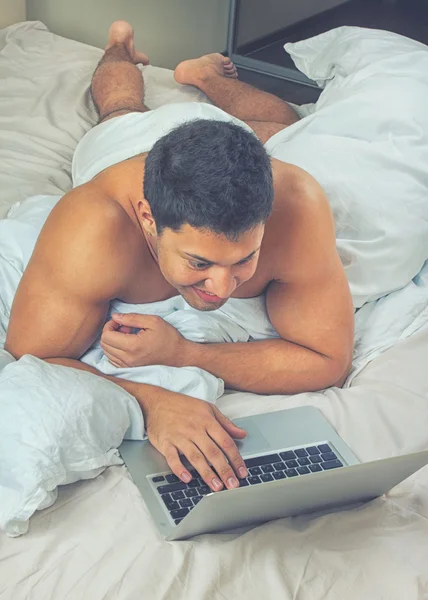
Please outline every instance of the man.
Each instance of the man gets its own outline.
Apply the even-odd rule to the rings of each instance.
[[[104,325],[111,299],[147,304],[180,294],[197,310],[214,310],[232,297],[247,298],[266,292],[267,311],[280,338],[245,344],[200,344],[189,342],[161,318],[140,315],[116,316],[103,327],[102,347],[113,364],[162,364],[201,367],[222,378],[228,387],[265,394],[309,391],[342,384],[351,365],[353,340],[353,310],[349,288],[336,250],[333,218],[323,191],[310,175],[295,166],[268,158],[262,144],[299,118],[284,101],[237,81],[236,69],[228,58],[215,54],[179,64],[174,74],[179,83],[198,86],[219,108],[204,104],[214,117],[209,120],[190,120],[157,140],[153,147],[101,171],[91,180],[66,194],[49,215],[17,292],[12,310],[5,348],[18,358],[27,352],[52,363],[99,373],[78,360],[94,341]],[[183,453],[213,491],[239,486],[238,478],[246,475],[245,465],[233,439],[246,436],[211,404],[153,386],[107,377],[136,397],[143,411],[150,441],[166,458],[173,472],[185,482],[192,478],[178,455]],[[83,138],[116,127],[119,132],[123,123],[155,123],[162,110],[149,112],[143,103],[143,79],[135,63],[147,63],[147,57],[134,51],[132,27],[119,21],[111,26],[107,49],[93,77],[92,94],[102,123]],[[186,104],[174,107],[176,118],[199,105]],[[130,335],[132,326],[142,330],[141,335]]]

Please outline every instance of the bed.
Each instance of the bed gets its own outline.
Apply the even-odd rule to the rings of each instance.
[[[337,599],[420,600],[428,597],[428,466],[383,497],[353,509],[278,520],[250,528],[201,536],[185,542],[163,542],[125,466],[118,464],[103,471],[97,478],[60,487],[55,504],[34,514],[27,534],[12,539],[0,532],[0,597],[5,600],[61,600],[66,599],[117,600],[182,598],[188,600],[243,598],[281,598],[305,600]],[[5,218],[11,206],[39,194],[61,195],[71,188],[71,160],[78,141],[97,119],[88,92],[90,78],[102,51],[52,34],[40,22],[25,22],[0,31],[0,97],[0,217]],[[428,295],[421,279],[413,278],[419,294],[417,307],[409,311],[408,323],[387,343],[375,345],[363,355],[367,359],[356,365],[346,388],[290,396],[259,396],[247,393],[226,391],[216,404],[230,418],[306,405],[319,408],[362,462],[428,449]],[[206,101],[197,90],[177,87],[170,71],[149,66],[145,71],[146,102],[150,108],[181,100]],[[300,108],[302,116],[313,114],[314,105]]]

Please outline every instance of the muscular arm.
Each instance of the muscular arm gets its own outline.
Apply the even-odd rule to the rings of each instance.
[[[319,185],[308,175],[287,215],[287,225],[282,237],[285,241],[275,255],[275,280],[270,283],[266,297],[268,313],[272,323],[282,339],[232,344],[204,344],[188,343],[184,359],[187,363],[203,368],[224,380],[227,387],[242,390],[268,394],[286,394],[323,389],[335,385],[342,386],[351,365],[353,345],[353,308],[348,284],[335,245],[334,223],[328,203]]]
[[[18,288],[12,308],[5,348],[17,358],[25,354],[31,354],[40,358],[68,357],[79,358],[95,340],[104,322],[111,298],[116,297],[121,285],[121,254],[114,211],[121,210],[104,202],[100,203],[93,188],[89,186],[83,186],[67,194],[53,210],[41,232],[32,256]]]
[[[55,207],[41,233],[32,257],[17,292],[13,306],[5,348],[17,358],[28,352],[50,363],[83,370],[112,381],[134,396],[142,409],[150,441],[165,457],[172,471],[185,482],[192,478],[178,454],[183,453],[213,491],[239,485],[235,475],[242,469],[247,473],[244,462],[231,436],[242,438],[246,433],[229,421],[215,406],[195,398],[143,383],[137,383],[105,375],[78,360],[99,334],[111,299],[118,297],[125,288],[130,276],[129,255],[132,236],[120,208],[105,202],[98,204],[97,195],[91,195],[84,186],[74,190]]]

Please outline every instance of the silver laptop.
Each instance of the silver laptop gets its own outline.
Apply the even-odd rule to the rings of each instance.
[[[235,528],[279,518],[367,501],[386,493],[393,487],[428,463],[428,451],[361,464],[318,409],[311,407],[303,407],[237,419],[233,421],[248,432],[247,438],[237,443],[249,471],[248,477],[240,482],[240,488],[213,493],[190,466],[192,480],[187,485],[172,474],[163,456],[147,441],[125,441],[118,449],[134,481],[142,495],[163,537],[169,540],[185,539],[198,534]]]

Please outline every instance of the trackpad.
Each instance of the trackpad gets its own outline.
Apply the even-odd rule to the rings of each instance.
[[[252,419],[241,418],[236,420],[235,424],[247,431],[247,437],[243,440],[234,440],[242,456],[258,453],[261,453],[270,450],[271,446]]]

